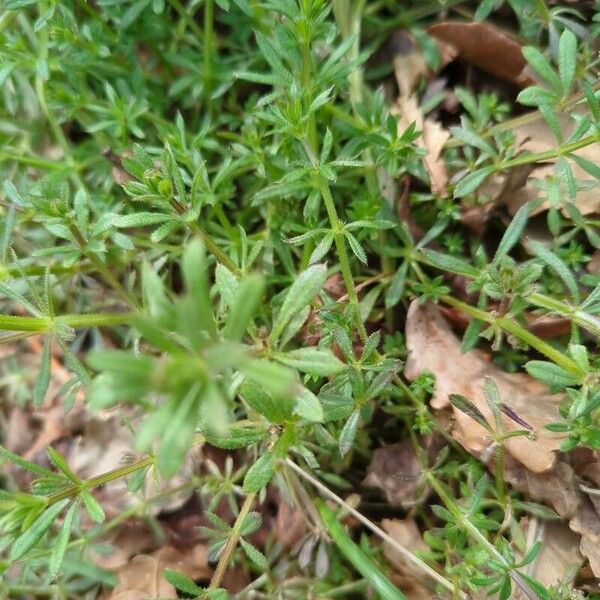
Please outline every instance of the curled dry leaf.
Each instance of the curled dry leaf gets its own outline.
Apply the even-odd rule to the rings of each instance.
[[[414,91],[419,80],[429,71],[422,53],[408,32],[403,32],[402,43],[398,45],[399,51],[394,58],[394,65],[395,75],[399,90],[399,97],[397,103],[392,109],[392,113],[401,115],[398,124],[400,134],[412,123],[416,123],[417,128],[424,133],[416,143],[428,151],[423,160],[430,177],[433,193],[446,197],[448,180],[445,164],[441,155],[443,148],[449,137],[449,132],[434,120],[424,118]]]
[[[534,428],[538,436],[536,441],[520,435],[507,440],[505,447],[512,456],[534,473],[541,473],[552,469],[563,436],[544,430],[545,425],[559,420],[558,406],[562,398],[558,395],[550,395],[546,386],[523,373],[506,373],[492,363],[489,354],[479,350],[461,353],[460,342],[434,304],[420,305],[415,299],[409,309],[406,322],[406,336],[409,355],[405,370],[406,376],[412,380],[424,371],[431,371],[436,377],[435,390],[430,404],[437,409],[449,407],[449,394],[460,394],[474,403],[490,424],[494,422],[483,392],[484,377],[488,376],[493,378],[499,390],[502,401]],[[482,426],[458,409],[454,408],[455,426],[453,436],[471,453],[481,456],[491,442],[490,436]],[[505,432],[523,429],[516,422],[503,415],[503,427]]]
[[[113,591],[110,600],[133,600],[155,598],[178,598],[175,588],[164,578],[163,573],[165,569],[171,569],[182,573],[193,580],[209,578],[212,572],[207,561],[207,550],[205,545],[197,545],[192,549],[182,553],[170,546],[166,546],[151,554],[137,555],[126,565],[118,571],[119,583]]]
[[[570,530],[565,523],[525,518],[522,523],[528,538],[541,543],[541,549],[534,561],[525,567],[525,573],[533,577],[546,586],[555,586],[570,576],[580,566],[583,561],[579,548],[580,536]]]
[[[383,491],[389,503],[408,508],[426,500],[430,492],[429,486],[425,485],[423,479],[424,466],[414,450],[411,439],[406,439],[401,442],[389,445],[375,450],[363,484],[379,488]],[[443,443],[441,436],[426,436],[421,441],[421,446],[424,450],[424,460],[430,464],[441,448]]]
[[[587,557],[591,569],[596,577],[600,579],[600,517],[589,502],[585,501],[582,505],[576,516],[570,520],[569,525],[574,532],[581,534],[581,538],[580,549],[582,554]]]
[[[574,516],[577,512],[581,503],[581,495],[578,491],[577,477],[572,467],[564,461],[561,456],[550,470],[543,473],[532,472],[511,456],[507,456],[505,462],[505,480],[515,489],[523,492],[526,497],[532,500],[551,506],[559,516],[566,519]]]
[[[522,48],[519,43],[496,27],[490,24],[477,22],[473,23],[455,22],[450,21],[435,24],[428,28],[428,33],[434,38],[454,47],[462,59],[493,75],[518,87],[525,87],[534,83],[533,77],[521,52]]]

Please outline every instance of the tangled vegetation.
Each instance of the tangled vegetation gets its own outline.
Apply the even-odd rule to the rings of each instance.
[[[560,599],[600,597],[600,357],[600,206],[599,3],[541,0],[425,1],[348,0],[3,0],[0,18],[0,171],[1,424],[3,473],[0,501],[2,597],[103,598],[372,598],[476,597]],[[555,546],[571,557],[551,563]],[[192,546],[205,554],[188,564]],[[139,582],[153,568],[151,588]],[[115,567],[105,562],[118,554],[124,559]]]

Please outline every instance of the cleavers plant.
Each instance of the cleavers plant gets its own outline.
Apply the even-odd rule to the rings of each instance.
[[[0,18],[0,170],[2,175],[0,257],[1,343],[18,357],[2,364],[3,407],[57,403],[66,410],[114,411],[132,431],[131,453],[111,471],[85,480],[70,468],[67,454],[49,445],[45,460],[28,460],[0,445],[6,468],[0,498],[2,597],[90,598],[116,583],[114,575],[92,564],[92,551],[102,551],[104,534],[182,489],[199,495],[209,527],[202,528],[215,569],[211,582],[197,583],[173,569],[164,576],[184,597],[227,598],[222,579],[231,564],[242,565],[253,581],[234,597],[366,597],[373,589],[383,598],[403,598],[372,539],[351,540],[320,493],[406,555],[429,586],[448,597],[465,598],[481,590],[508,599],[517,587],[528,598],[568,598],[564,587],[548,589],[522,571],[540,552],[537,543],[528,547],[518,521],[524,514],[553,519],[551,509],[522,499],[504,480],[504,441],[514,435],[534,435],[526,421],[518,432],[502,432],[500,412],[507,410],[492,379],[486,380],[485,395],[495,422],[491,425],[469,399],[455,394],[450,402],[486,429],[494,441],[495,479],[491,484],[482,465],[451,440],[430,466],[419,437],[441,429],[427,404],[435,379],[426,372],[409,385],[401,371],[407,348],[400,332],[409,301],[442,303],[469,316],[462,349],[481,346],[565,395],[560,420],[547,428],[566,434],[562,449],[600,448],[600,364],[596,351],[600,328],[600,277],[588,267],[600,247],[599,220],[578,207],[578,194],[598,187],[600,166],[576,152],[600,142],[597,66],[592,44],[600,13],[524,0],[470,2],[327,0],[3,0]],[[410,30],[433,67],[440,53],[424,30],[440,10],[459,5],[478,21],[503,10],[527,44],[522,53],[538,82],[513,98],[522,112],[493,92],[476,93],[459,84],[454,91],[462,114],[454,119],[443,155],[452,176],[447,198],[432,193],[417,123],[400,128],[385,88],[391,68],[374,60],[390,32],[401,26]],[[416,509],[429,550],[416,557],[338,495],[360,485],[366,459],[389,438],[411,438],[423,466],[423,480],[443,505]],[[502,233],[484,241],[461,222],[462,207],[485,207],[489,182],[516,169],[553,161],[554,173],[533,182],[540,194],[520,208]],[[309,530],[300,546],[286,554],[273,538],[260,549],[249,539],[262,525],[268,484],[296,506]],[[122,478],[139,501],[109,521],[94,494],[97,488]],[[555,138],[555,147],[544,152],[522,152],[513,127],[543,121]],[[208,457],[184,485],[168,486],[196,450],[212,446],[229,453],[223,469]],[[570,322],[570,332],[549,342],[530,331],[526,316],[559,316]],[[19,368],[19,353],[33,337],[41,340],[36,376]],[[398,181],[410,181],[405,200],[416,229],[390,196]],[[551,242],[531,239],[527,227],[541,209]],[[57,359],[72,375],[52,396],[49,392]],[[153,497],[144,482],[153,479],[167,486]],[[216,509],[223,500],[234,517],[229,524]],[[467,280],[467,294],[457,293],[456,280]],[[587,174],[578,181],[575,166]]]

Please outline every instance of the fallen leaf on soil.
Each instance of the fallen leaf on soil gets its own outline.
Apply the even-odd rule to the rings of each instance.
[[[396,80],[400,91],[400,95],[411,95],[421,78],[425,77],[429,70],[423,54],[410,33],[404,30],[399,30],[394,33],[394,48],[397,52],[394,56],[394,71]]]
[[[399,97],[395,106],[391,109],[393,114],[399,114],[398,129],[401,134],[413,121],[423,134],[416,143],[428,151],[424,159],[424,163],[430,177],[432,188],[435,194],[446,196],[448,179],[445,164],[441,155],[442,150],[450,135],[438,122],[431,119],[424,118],[414,91],[419,80],[429,71],[421,50],[407,32],[403,32],[403,41],[399,45],[399,52],[395,55],[394,64],[395,75],[399,91]]]
[[[167,546],[151,554],[137,555],[126,565],[118,571],[119,583],[112,592],[110,600],[139,600],[151,598],[177,598],[176,589],[163,577],[163,570],[168,569],[179,571],[193,580],[211,577],[212,570],[207,564],[207,550],[205,545],[198,545],[183,554],[174,548]]]
[[[581,539],[580,548],[581,552],[589,561],[590,567],[597,578],[600,578],[600,518],[597,512],[593,508],[590,503],[584,502],[578,513],[569,523],[570,528],[575,532],[581,534]]]
[[[423,484],[423,466],[414,449],[410,439],[406,439],[401,442],[389,445],[375,450],[363,484],[379,488],[385,493],[386,498],[389,503],[408,508],[425,501],[430,492],[429,486]],[[443,445],[442,436],[427,436],[421,440],[421,447],[425,449],[425,460],[431,463]]]
[[[109,570],[117,570],[128,564],[132,556],[153,550],[156,546],[156,535],[151,531],[146,522],[139,520],[129,519],[102,537],[101,542],[110,546],[110,552],[103,552],[101,553],[91,550],[91,558],[94,564]]]
[[[126,461],[132,460],[131,451],[133,444],[133,436],[131,430],[123,424],[121,416],[113,411],[104,411],[89,414],[84,433],[74,439],[67,457],[70,466],[80,477],[88,479],[102,474],[118,467]],[[108,517],[115,516],[133,504],[139,502],[139,496],[128,491],[126,478],[120,478],[107,484],[98,492],[100,501]],[[159,483],[151,476],[146,477],[144,488],[145,496],[154,496],[167,489],[173,489],[187,482],[193,473],[198,448],[194,448],[188,455],[180,472],[168,481]],[[192,492],[187,489],[180,493],[174,494],[158,504],[153,503],[149,508],[150,514],[156,515],[160,512],[175,510],[185,504]],[[136,419],[131,416],[132,421],[135,425]]]
[[[445,163],[442,157],[442,150],[450,135],[439,123],[430,119],[424,118],[415,95],[401,95],[398,99],[396,105],[391,107],[392,114],[400,115],[398,127],[399,134],[405,131],[412,123],[416,124],[417,129],[422,131],[423,135],[416,141],[417,145],[427,150],[427,154],[422,158],[430,178],[432,190],[436,195],[446,196],[448,180]]]
[[[535,527],[534,539],[541,542],[541,548],[539,553],[532,563],[526,567],[525,573],[535,578],[546,586],[555,586],[565,579],[572,571],[580,566],[583,561],[579,548],[580,536],[570,530],[565,523],[549,521],[533,520],[525,518],[525,522],[527,534],[529,537],[529,527]]]
[[[534,179],[542,180],[554,174],[554,159],[543,163],[524,165],[489,177],[478,190],[479,205],[473,206],[466,204],[470,199],[465,198],[460,220],[478,234],[483,233],[487,221],[494,210],[500,206],[506,206],[510,214],[514,215],[525,203],[540,197],[540,191],[533,183]],[[556,147],[556,139],[542,118],[533,122],[520,125],[512,130],[516,137],[516,144],[520,151],[536,153],[547,151]],[[579,190],[573,202],[583,215],[600,213],[600,196],[597,185],[589,189]],[[591,144],[573,153],[596,164],[600,163],[600,144]],[[569,136],[576,124],[569,115],[559,114],[557,118],[565,139]],[[592,181],[593,177],[573,161],[569,161],[575,180]],[[545,201],[530,213],[534,215],[548,210],[549,204]]]
[[[392,580],[405,594],[411,600],[421,600],[431,596],[430,590],[421,583],[422,573],[417,570],[412,563],[407,561],[388,543],[384,541],[383,548],[384,555],[397,573],[392,573]],[[401,545],[412,552],[427,551],[428,547],[423,540],[417,525],[413,519],[383,519],[381,525],[388,534]]]
[[[514,129],[520,150],[535,153],[542,152],[556,148],[557,143],[554,136],[543,119],[539,119],[533,122],[522,125]],[[529,183],[531,178],[543,179],[554,173],[554,161],[552,160],[539,165],[533,169],[525,186],[502,195],[500,203],[504,202],[512,215],[523,205],[528,200],[539,197],[539,190]],[[600,197],[598,185],[587,190],[579,190],[573,202],[583,215],[600,212]],[[600,164],[600,144],[591,144],[573,153],[595,164]],[[564,137],[566,140],[575,127],[575,121],[568,114],[558,114],[557,118]],[[573,161],[569,161],[575,179],[583,181],[593,181],[593,177]],[[550,207],[545,203],[538,208],[536,212],[542,212]]]
[[[420,305],[416,299],[410,306],[406,321],[406,337],[409,354],[405,370],[406,375],[411,381],[424,371],[431,371],[436,377],[435,390],[430,404],[437,409],[449,407],[449,394],[460,394],[472,401],[492,425],[493,419],[482,390],[485,376],[493,377],[499,390],[501,400],[511,408],[537,432],[538,438],[534,440],[521,436],[507,440],[505,447],[512,456],[533,472],[540,473],[550,470],[555,463],[555,454],[563,437],[543,429],[545,425],[559,420],[558,406],[562,398],[558,395],[550,395],[546,386],[523,373],[506,373],[492,363],[490,355],[480,350],[461,353],[460,342],[434,304]],[[460,410],[453,408],[456,426],[451,434],[470,452],[479,456],[490,446],[491,438],[483,427]],[[523,428],[508,417],[503,416],[504,432]]]
[[[442,22],[433,25],[426,31],[434,38],[454,47],[462,59],[495,76],[519,87],[526,87],[535,81],[527,68],[527,64],[521,52],[522,48],[520,44],[497,28],[487,23]]]
[[[307,528],[306,524],[299,510],[282,498],[280,498],[274,525],[274,537],[278,543],[289,549],[295,545],[306,534]]]
[[[557,460],[553,468],[543,473],[533,473],[511,456],[506,456],[505,465],[505,480],[515,489],[524,493],[527,498],[551,506],[561,518],[571,518],[576,514],[581,502],[581,495],[578,490],[577,477],[572,467],[561,458]]]

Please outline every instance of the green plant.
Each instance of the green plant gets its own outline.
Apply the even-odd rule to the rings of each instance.
[[[497,361],[525,371],[564,396],[559,419],[546,428],[566,435],[560,450],[600,449],[600,390],[595,340],[600,334],[600,283],[596,272],[585,272],[600,247],[597,216],[580,208],[578,195],[599,185],[600,166],[576,152],[600,142],[597,61],[592,58],[598,11],[589,11],[590,23],[574,8],[521,1],[368,3],[363,0],[97,0],[4,0],[0,17],[0,170],[2,174],[0,256],[0,344],[14,352],[1,366],[2,405],[38,408],[53,402],[68,412],[84,400],[87,415],[110,408],[118,413],[132,433],[131,455],[107,472],[87,479],[74,472],[68,452],[49,446],[45,466],[0,446],[5,470],[0,500],[2,594],[11,597],[28,595],[75,599],[115,584],[115,576],[92,565],[105,533],[183,489],[198,493],[211,526],[201,530],[217,568],[207,587],[169,569],[164,577],[186,597],[225,598],[223,575],[232,564],[243,564],[253,580],[238,598],[273,594],[280,586],[292,598],[378,593],[383,597],[404,598],[387,574],[389,567],[372,542],[355,543],[315,493],[327,496],[404,555],[433,590],[460,598],[482,591],[508,598],[514,584],[530,598],[564,598],[519,570],[536,559],[538,545],[524,546],[518,518],[534,511],[548,519],[549,509],[523,500],[505,481],[505,441],[530,430],[504,432],[501,413],[516,421],[491,379],[484,386],[493,424],[465,396],[451,395],[452,404],[482,426],[494,441],[495,485],[489,484],[482,465],[450,439],[447,452],[429,461],[415,434],[447,434],[428,405],[436,375],[423,373],[408,384],[402,367],[409,354],[401,330],[409,302],[434,303],[468,316],[462,350],[488,346]],[[423,130],[441,103],[416,83],[415,100],[420,112],[402,127],[384,89],[392,67],[376,63],[389,33],[400,25],[411,32],[434,70],[440,54],[425,29],[441,9],[460,5],[458,15],[489,21],[500,7],[527,45],[522,54],[540,82],[521,91],[514,100],[532,111],[513,118],[514,104],[495,92],[476,93],[466,85],[453,86],[462,114],[446,116],[453,123],[440,158],[450,172],[448,194],[433,193]],[[422,483],[432,488],[444,507],[419,506],[414,513],[431,550],[417,557],[336,492],[360,487],[364,468],[378,444],[410,437],[423,469]],[[518,210],[507,227],[498,218],[499,206],[486,213],[489,240],[464,225],[465,208],[488,208],[486,186],[519,168],[550,162],[554,173],[532,183],[538,194]],[[307,528],[304,546],[284,556],[272,537],[259,548],[251,536],[261,529],[268,485],[293,501]],[[210,446],[228,454],[222,467],[206,456],[198,473],[156,495],[148,495],[146,481],[172,482],[193,451]],[[97,490],[121,478],[138,501],[107,522]],[[519,124],[544,122],[556,140],[553,149],[522,153],[514,130]],[[548,341],[531,330],[530,321],[551,315],[569,322],[570,332]],[[41,341],[36,375],[19,361],[25,342]],[[531,239],[531,219],[543,209],[549,238]],[[70,373],[56,392],[53,385],[58,367]],[[316,541],[315,578],[306,575]],[[232,517],[229,523],[218,510],[225,503]]]

